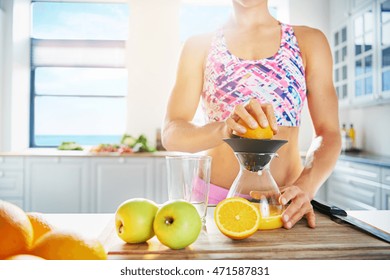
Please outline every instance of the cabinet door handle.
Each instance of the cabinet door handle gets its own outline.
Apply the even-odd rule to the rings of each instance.
[[[377,178],[378,176],[378,174],[377,173],[363,170],[357,169],[350,167],[340,167],[339,170],[351,173],[358,175],[365,176],[373,178]]]
[[[367,171],[360,170],[356,170],[355,173],[356,174],[370,177],[375,178],[379,177],[378,176],[378,174],[376,173],[371,172]]]
[[[372,181],[364,179],[357,177],[349,177],[347,180],[347,181],[349,184],[358,183],[375,187],[380,187],[380,184],[377,182]]]

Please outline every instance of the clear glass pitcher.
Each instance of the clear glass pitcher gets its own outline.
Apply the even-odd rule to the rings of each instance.
[[[234,152],[240,164],[240,170],[228,193],[227,197],[242,197],[259,206],[261,218],[259,229],[273,229],[282,227],[283,223],[281,217],[285,207],[279,203],[280,191],[270,171],[270,164],[272,160],[278,154],[274,153],[260,153]]]

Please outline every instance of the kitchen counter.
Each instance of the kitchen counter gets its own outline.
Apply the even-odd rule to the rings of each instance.
[[[86,148],[82,151],[70,151],[58,150],[54,148],[36,148],[32,149],[27,149],[22,151],[8,152],[0,152],[0,157],[5,156],[49,156],[72,157],[119,157],[117,156],[126,157],[162,157],[176,155],[182,155],[186,153],[172,152],[165,151],[147,152],[126,154],[119,155],[121,154],[113,152],[111,153],[96,153],[90,152],[90,148]]]
[[[346,153],[341,153],[339,157],[340,160],[346,160],[359,163],[375,165],[382,167],[390,167],[390,157],[374,154],[363,152],[358,153],[354,153],[344,152]]]
[[[210,207],[208,212],[206,225],[203,229],[197,241],[187,248],[180,250],[171,250],[160,243],[155,237],[145,243],[139,244],[126,244],[117,237],[114,227],[114,214],[46,214],[47,219],[55,226],[79,232],[90,238],[97,238],[104,244],[110,259],[253,259],[390,259],[390,244],[357,229],[350,225],[333,221],[327,216],[316,212],[317,224],[315,229],[308,228],[304,219],[299,222],[290,230],[282,229],[256,232],[253,236],[243,240],[231,240],[220,233],[213,221],[213,214],[214,208]],[[362,220],[373,221],[373,226],[382,226],[386,230],[390,230],[390,211],[351,211],[347,213]]]
[[[85,147],[84,151],[68,151],[58,150],[54,148],[35,148],[27,149],[22,151],[6,152],[0,152],[0,157],[5,156],[48,156],[81,157],[119,157],[117,156],[126,157],[161,157],[179,155],[184,155],[189,153],[178,152],[162,151],[138,153],[126,154],[121,155],[118,153],[94,153],[90,152],[90,147]],[[384,156],[368,153],[363,152],[359,153],[350,153],[341,153],[339,157],[340,160],[346,160],[361,163],[371,164],[384,167],[390,167],[390,157]],[[301,151],[300,155],[304,160],[306,152]]]

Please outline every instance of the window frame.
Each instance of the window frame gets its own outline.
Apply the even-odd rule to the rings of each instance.
[[[41,67],[50,68],[86,68],[109,69],[119,68],[120,69],[127,69],[125,57],[122,63],[114,63],[110,65],[109,63],[98,64],[87,64],[67,65],[66,63],[48,64],[44,64],[34,63],[34,53],[39,45],[59,45],[72,46],[74,47],[78,45],[88,46],[94,48],[116,48],[123,49],[124,55],[126,55],[126,45],[128,39],[122,40],[98,39],[94,40],[88,39],[47,39],[35,38],[30,33],[30,94],[29,92],[30,98],[29,107],[30,111],[29,116],[29,148],[52,148],[57,146],[54,144],[49,146],[45,145],[38,145],[36,142],[36,126],[35,122],[36,118],[36,97],[43,97],[47,96],[55,98],[106,98],[123,98],[125,103],[127,95],[94,95],[90,94],[86,95],[80,94],[40,94],[36,92],[36,70]],[[95,4],[128,4],[128,1],[124,0],[51,0],[33,0],[30,2],[31,12],[31,17],[33,14],[33,3],[40,3],[51,2],[56,3],[73,3],[86,4],[90,3]],[[31,31],[33,27],[31,22]]]

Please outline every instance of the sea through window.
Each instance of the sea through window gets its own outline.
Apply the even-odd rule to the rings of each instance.
[[[96,3],[80,2],[60,2],[32,1],[31,44],[31,96],[30,147],[52,147],[57,146],[62,142],[76,142],[82,145],[95,145],[99,143],[118,143],[126,125],[126,97],[128,89],[128,73],[125,65],[126,41],[128,36],[129,8],[127,3],[100,2]]]

